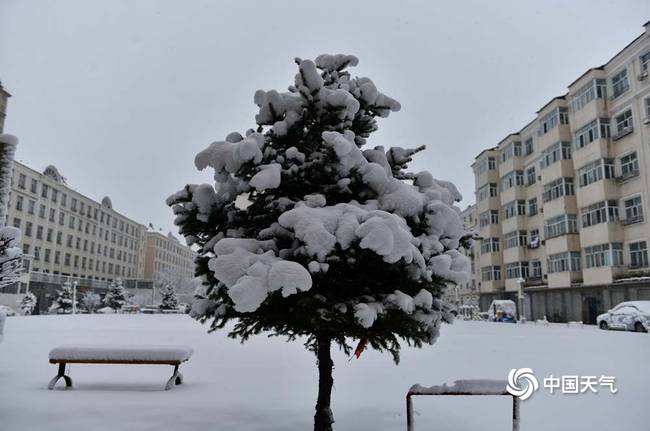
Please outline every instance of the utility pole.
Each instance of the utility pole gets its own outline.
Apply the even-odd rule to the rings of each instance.
[[[520,277],[516,280],[518,288],[518,296],[517,294],[518,302],[518,314],[519,319],[522,323],[526,320],[525,316],[524,307],[524,295],[523,288],[525,281],[524,279]]]

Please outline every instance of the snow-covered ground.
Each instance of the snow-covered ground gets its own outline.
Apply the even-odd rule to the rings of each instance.
[[[4,343],[0,344],[0,430],[24,430],[109,431],[122,430],[310,430],[317,384],[314,357],[298,342],[288,343],[276,338],[257,337],[245,344],[226,338],[224,333],[206,334],[206,328],[184,315],[83,315],[17,317],[7,318]],[[469,322],[443,326],[441,337],[435,345],[421,349],[404,348],[400,365],[395,367],[389,356],[366,351],[359,360],[350,360],[338,351],[334,356],[336,366],[333,405],[337,430],[405,430],[405,395],[411,384],[434,385],[462,378],[506,379],[509,369],[530,366],[538,377],[552,375],[615,375],[618,394],[612,395],[603,388],[598,394],[551,395],[542,388],[521,405],[522,431],[547,430],[606,430],[647,431],[650,427],[648,401],[650,334],[599,331],[593,327],[540,326]],[[46,385],[57,369],[46,360],[50,348],[63,343],[178,344],[194,348],[194,357],[181,368],[186,382],[170,391],[161,390],[172,371],[170,366],[73,365],[70,373],[76,388],[48,391]],[[416,430],[508,430],[512,403],[508,397],[415,397]]]

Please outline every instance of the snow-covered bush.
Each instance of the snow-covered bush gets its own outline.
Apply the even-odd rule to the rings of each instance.
[[[27,292],[19,302],[19,307],[24,315],[31,315],[36,305],[37,299],[33,292]]]
[[[110,283],[108,290],[103,299],[103,303],[108,307],[116,311],[120,310],[127,302],[128,292],[124,287],[120,278]]]
[[[90,313],[94,313],[97,309],[101,303],[101,299],[100,295],[95,293],[91,291],[87,291],[83,296],[81,300],[81,303],[84,309]]]
[[[400,339],[414,346],[435,342],[441,321],[451,319],[439,298],[447,283],[465,283],[469,275],[469,260],[458,251],[469,241],[454,203],[462,198],[451,183],[434,179],[429,172],[410,173],[406,170],[412,156],[425,148],[365,147],[369,135],[377,129],[377,119],[400,109],[400,103],[380,92],[369,78],[352,77],[346,68],[357,65],[357,57],[346,55],[320,55],[315,61],[296,59],[299,70],[287,92],[257,90],[253,100],[259,108],[255,127],[242,135],[233,131],[222,141],[214,142],[194,158],[197,169],[213,168],[216,184],[190,184],[168,198],[178,225],[188,244],[198,246],[197,273],[203,278],[206,292],[194,301],[192,315],[204,322],[210,320],[212,330],[223,328],[230,319],[237,319],[230,335],[244,339],[264,331],[290,338],[306,337],[306,346],[316,352],[320,377],[314,429],[331,430],[330,394],[333,382],[330,349],[332,342],[351,354],[354,340],[359,340],[357,354],[366,346],[391,353],[396,363],[399,359]]]
[[[57,293],[57,297],[54,301],[50,307],[50,311],[54,311],[58,313],[62,313],[67,314],[72,313],[73,307],[73,295],[71,283],[67,281],[62,285],[60,290]]]

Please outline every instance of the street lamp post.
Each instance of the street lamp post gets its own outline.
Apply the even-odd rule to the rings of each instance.
[[[73,291],[72,304],[72,313],[73,315],[76,314],[77,310],[77,302],[76,298],[78,281],[76,279],[72,284]]]

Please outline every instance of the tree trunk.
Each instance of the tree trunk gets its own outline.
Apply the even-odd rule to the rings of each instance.
[[[316,340],[316,352],[319,375],[319,385],[318,396],[316,406],[316,412],[314,418],[314,431],[332,431],[332,425],[334,422],[333,415],[330,407],[331,401],[331,393],[333,385],[333,376],[332,378],[333,363],[330,352],[331,342],[331,338],[326,335],[317,335]]]

